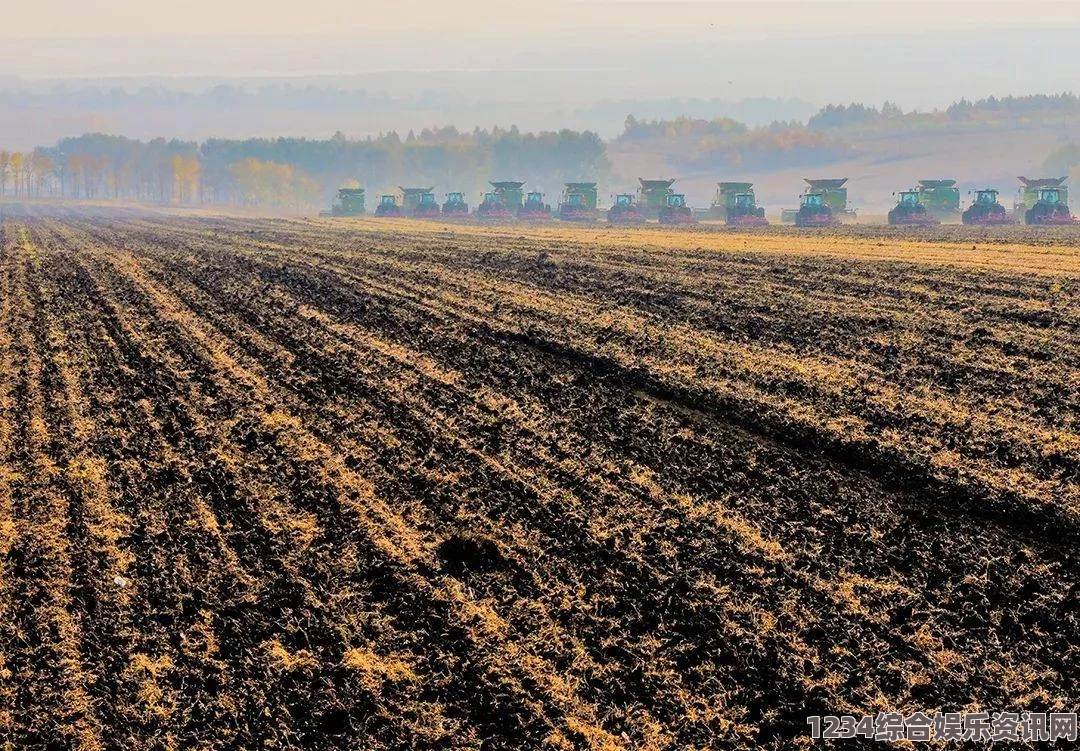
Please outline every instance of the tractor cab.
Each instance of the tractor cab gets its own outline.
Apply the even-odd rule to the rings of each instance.
[[[748,210],[753,210],[756,206],[756,199],[754,193],[741,193],[734,196],[734,205],[737,209]]]
[[[446,203],[453,205],[463,204],[466,203],[463,192],[451,192],[446,194]]]
[[[986,190],[976,190],[974,203],[980,205],[994,205],[998,203],[998,197],[999,193],[997,190],[990,189]]]
[[[418,205],[421,208],[429,208],[437,205],[434,193],[425,193],[421,195]]]
[[[914,191],[900,191],[900,199],[897,205],[911,208],[920,205],[920,197],[918,192]]]
[[[1044,188],[1039,191],[1038,198],[1039,202],[1047,204],[1058,204],[1061,200],[1060,191],[1056,188]]]
[[[686,203],[684,194],[671,194],[667,196],[666,203],[667,207],[676,209],[685,207]]]
[[[825,198],[823,193],[807,193],[802,196],[802,206],[814,209],[822,208],[827,206],[824,199]]]
[[[585,208],[587,205],[585,195],[580,193],[568,193],[565,198],[564,205],[573,208]]]
[[[543,206],[544,193],[533,191],[527,193],[525,205],[534,207]]]
[[[380,200],[379,207],[397,207],[397,201],[396,196],[390,195],[381,195]]]
[[[633,194],[618,194],[615,198],[614,206],[621,208],[630,208],[633,204]]]

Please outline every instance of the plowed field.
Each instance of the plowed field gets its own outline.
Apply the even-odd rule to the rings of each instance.
[[[807,715],[993,709],[1076,711],[1080,700],[1080,251],[1072,244],[852,234],[848,236],[456,227],[411,223],[8,211],[0,242],[0,746],[5,748],[634,749],[782,749],[809,746]]]

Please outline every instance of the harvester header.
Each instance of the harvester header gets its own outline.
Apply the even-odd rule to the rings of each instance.
[[[1061,187],[1068,178],[1067,177],[1053,178],[1030,179],[1023,176],[1018,177],[1025,188],[1038,188]]]
[[[849,178],[812,179],[808,178],[803,178],[810,190],[831,190],[843,188]]]

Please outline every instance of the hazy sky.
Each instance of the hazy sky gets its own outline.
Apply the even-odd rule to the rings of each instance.
[[[803,99],[813,103],[892,100],[908,108],[938,108],[960,98],[1076,90],[1080,65],[1080,1],[864,0],[857,2],[750,0],[647,1],[605,0],[173,0],[51,0],[43,2],[8,1],[0,19],[0,75],[25,79],[92,78],[252,79],[314,76],[353,80],[349,85],[402,97],[430,91],[472,99],[541,101],[570,106],[604,99],[693,97],[733,100],[759,96]]]
[[[45,2],[6,2],[0,27],[1,38],[167,37],[230,34],[260,35],[351,34],[366,37],[388,35],[397,38],[433,33],[470,38],[501,37],[532,39],[549,34],[561,37],[646,32],[697,38],[780,34],[831,33],[856,28],[908,30],[972,24],[978,26],[1020,24],[1035,22],[1080,23],[1080,2],[941,0],[934,2],[904,2],[900,0],[864,0],[857,2],[750,0],[644,1],[606,0],[302,0],[52,0]]]

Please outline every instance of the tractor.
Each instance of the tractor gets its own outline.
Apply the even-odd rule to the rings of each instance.
[[[767,227],[769,223],[765,215],[765,209],[756,205],[756,198],[752,191],[735,194],[732,203],[726,209],[726,224],[730,226],[747,227]]]
[[[782,209],[781,222],[795,222],[797,226],[814,226],[799,223],[798,217],[803,211],[805,204],[805,197],[809,195],[820,195],[820,201],[829,208],[832,219],[831,223],[839,223],[842,217],[854,220],[857,216],[855,209],[849,207],[847,190],[845,186],[847,178],[814,179],[804,178],[807,185],[807,191],[800,197],[804,202],[800,209]]]
[[[825,193],[820,190],[812,189],[801,196],[801,207],[795,212],[794,221],[796,227],[829,227],[838,226],[842,223],[827,201]]]
[[[440,213],[440,208],[436,200],[432,188],[410,188],[400,187],[403,196],[402,207],[403,214],[408,217],[437,217]]]
[[[1029,225],[1052,225],[1071,224],[1075,222],[1062,195],[1063,189],[1056,187],[1039,188],[1037,201],[1025,213],[1025,223]]]
[[[1005,208],[998,200],[999,191],[992,189],[984,189],[975,191],[975,198],[971,204],[962,214],[962,221],[964,225],[984,226],[996,226],[1013,224],[1014,220],[1007,212]]]
[[[518,214],[519,218],[523,220],[545,220],[551,218],[551,209],[550,205],[544,203],[544,193],[533,191],[528,193]]]
[[[1031,179],[1022,176],[1018,178],[1022,185],[1018,192],[1014,205],[1013,215],[1016,222],[1023,222],[1032,223],[1027,219],[1028,214],[1041,199],[1041,192],[1045,189],[1053,189],[1057,191],[1057,202],[1066,208],[1068,204],[1068,189],[1064,184],[1067,177]],[[1060,219],[1055,222],[1035,222],[1038,223],[1061,223]],[[1067,207],[1064,213],[1068,213]]]
[[[365,212],[365,188],[341,188],[329,212],[322,214],[326,216],[342,217],[347,216],[362,216]]]
[[[638,210],[633,194],[616,194],[614,203],[607,212],[607,216],[609,224],[642,224],[646,223],[646,217]]]
[[[380,196],[380,201],[375,210],[374,215],[377,217],[398,217],[402,216],[402,211],[395,195],[388,194]]]
[[[665,204],[661,209],[658,219],[661,224],[696,224],[697,222],[693,214],[691,207],[687,205],[683,194],[679,194],[671,193],[666,198]]]
[[[498,193],[493,191],[484,193],[483,198],[475,213],[478,218],[491,221],[504,221],[513,219],[514,215],[507,207]]]
[[[597,207],[597,184],[593,182],[571,182],[566,184],[559,206],[559,219],[566,221],[587,221],[595,218]]]
[[[469,206],[465,199],[464,193],[460,192],[451,192],[446,195],[446,200],[443,204],[441,209],[444,216],[468,216],[469,212]]]
[[[753,182],[718,182],[716,194],[708,212],[708,218],[726,222],[730,211],[734,206],[738,195],[746,193],[753,193]]]
[[[940,221],[928,212],[927,207],[920,201],[920,192],[916,190],[900,191],[900,197],[896,206],[888,212],[888,221],[889,225],[924,226],[938,225]]]

